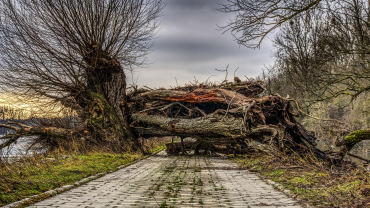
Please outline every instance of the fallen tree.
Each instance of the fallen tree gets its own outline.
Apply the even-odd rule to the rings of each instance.
[[[291,106],[290,102],[273,95],[269,95],[261,97],[257,96],[264,90],[260,82],[241,82],[239,78],[235,78],[236,82],[232,83],[225,82],[220,85],[206,84],[193,85],[171,89],[149,90],[139,90],[130,94],[128,99],[129,105],[132,110],[130,126],[138,137],[147,137],[164,136],[169,135],[196,138],[200,141],[209,141],[217,145],[221,143],[242,148],[257,149],[272,154],[277,151],[289,149],[301,152],[313,152],[316,156],[330,160],[329,156],[316,148],[315,138],[294,119],[300,114]]]
[[[131,93],[127,88],[125,71],[145,65],[145,57],[150,50],[152,39],[158,26],[157,19],[161,14],[164,4],[161,0],[119,0],[75,1],[55,0],[55,2],[18,0],[14,1],[0,0],[0,17],[8,21],[0,21],[0,45],[1,59],[0,88],[5,90],[9,94],[26,99],[40,99],[54,105],[58,104],[63,108],[72,109],[78,118],[79,124],[77,128],[54,125],[29,125],[9,123],[1,126],[16,131],[1,138],[4,142],[0,147],[4,148],[16,142],[20,137],[35,136],[35,143],[43,143],[47,147],[55,148],[63,141],[75,141],[95,145],[105,145],[118,152],[140,149],[139,137],[169,136],[194,137],[200,141],[207,141],[213,144],[223,144],[233,147],[255,149],[275,155],[278,151],[292,150],[298,153],[312,152],[318,157],[327,160],[331,159],[315,147],[315,138],[294,119],[300,114],[294,110],[289,100],[277,95],[259,96],[264,90],[261,82],[242,81],[234,76],[234,82],[228,82],[226,78],[220,84],[195,82],[187,86],[170,89],[139,89],[135,86],[131,87]],[[24,21],[25,16],[35,17]]]
[[[276,95],[259,96],[264,90],[260,82],[241,81],[237,77],[235,82],[224,82],[219,85],[199,83],[177,88],[152,90],[146,89],[135,89],[127,95],[127,106],[129,114],[127,115],[129,123],[128,129],[137,138],[141,137],[145,138],[167,136],[193,137],[199,141],[193,149],[197,149],[206,143],[225,146],[236,151],[245,149],[262,151],[272,155],[282,151],[293,151],[299,154],[312,153],[317,157],[329,161],[336,159],[317,149],[314,136],[297,122],[295,118],[300,115],[292,106],[289,100]],[[17,123],[11,123],[0,126],[14,129],[17,133],[7,135],[1,139],[10,139],[0,147],[8,146],[18,138],[27,135],[37,135],[52,138],[63,138],[76,137],[93,138],[93,134],[88,127],[88,123],[82,128],[78,130],[72,129],[33,127],[27,126]]]

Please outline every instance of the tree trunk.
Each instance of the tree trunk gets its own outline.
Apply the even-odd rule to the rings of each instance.
[[[91,53],[86,55],[85,60],[89,69],[87,80],[87,89],[84,90],[84,93],[79,94],[77,101],[79,106],[83,107],[85,114],[85,124],[94,137],[100,141],[113,142],[111,141],[118,142],[123,150],[137,150],[140,145],[139,141],[135,137],[130,128],[128,123],[129,115],[129,109],[127,105],[126,88],[126,77],[124,71],[119,62],[109,56],[109,54],[92,48]]]

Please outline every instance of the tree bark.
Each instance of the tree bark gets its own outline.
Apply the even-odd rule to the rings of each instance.
[[[130,128],[128,122],[130,111],[127,104],[126,87],[126,77],[124,71],[119,62],[109,56],[109,54],[94,47],[91,47],[91,53],[86,55],[85,60],[89,72],[87,78],[87,87],[84,92],[79,94],[77,99],[79,106],[83,107],[85,112],[85,118],[84,118],[87,128],[95,138],[101,141],[118,141],[123,149],[130,150],[137,150],[141,144],[139,142],[135,137]]]

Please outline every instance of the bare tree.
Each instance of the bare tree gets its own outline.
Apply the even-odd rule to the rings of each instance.
[[[125,71],[145,65],[146,61],[145,57],[152,46],[152,39],[158,26],[157,19],[161,14],[164,5],[161,0],[47,0],[43,1],[13,0],[0,0],[0,85],[6,92],[27,98],[48,100],[52,103],[59,103],[64,107],[74,109],[93,136],[103,141],[110,140],[123,142],[128,147],[133,147],[137,144],[127,122],[128,116],[128,109],[126,99],[126,81]]]
[[[270,33],[285,23],[288,22],[293,18],[302,14],[306,14],[308,12],[321,6],[321,3],[326,0],[228,0],[228,4],[223,4],[219,10],[228,13],[235,13],[236,17],[230,21],[227,25],[220,28],[226,32],[230,30],[238,44],[253,48],[259,47],[263,39]]]
[[[330,9],[326,13],[318,12],[292,19],[290,24],[283,26],[274,41],[277,48],[275,55],[277,61],[274,67],[270,72],[276,77],[285,77],[295,88],[308,93],[314,101],[325,100],[344,95],[350,97],[350,103],[361,94],[370,90],[369,75],[369,40],[370,42],[369,8],[366,1],[343,1],[336,3],[332,3]],[[277,82],[282,81],[277,78]]]

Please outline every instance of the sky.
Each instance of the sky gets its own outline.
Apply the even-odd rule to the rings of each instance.
[[[260,75],[265,65],[268,66],[273,64],[273,59],[271,53],[273,49],[271,39],[265,39],[260,49],[250,49],[239,45],[234,41],[230,32],[224,33],[218,29],[217,25],[222,26],[235,16],[232,14],[227,14],[217,11],[221,3],[226,3],[226,0],[164,0],[167,5],[163,11],[163,16],[158,20],[161,22],[154,45],[153,50],[147,57],[150,64],[148,67],[137,69],[133,76],[133,79],[140,87],[144,85],[153,88],[176,86],[176,78],[178,85],[182,85],[196,78],[199,82],[204,82],[212,75],[218,75],[210,78],[210,81],[222,81],[225,77],[225,73],[216,71],[215,69],[224,70],[229,64],[229,80],[233,80],[234,70],[239,68],[235,74],[243,80],[244,76],[253,77]],[[132,83],[132,75],[128,73],[128,84]]]

